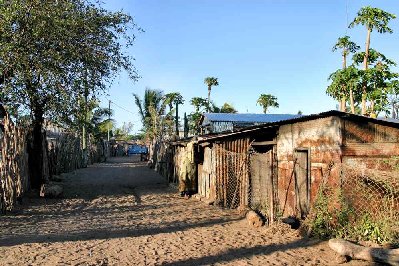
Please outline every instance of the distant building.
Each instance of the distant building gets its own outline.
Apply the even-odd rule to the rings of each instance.
[[[235,113],[204,113],[200,121],[201,134],[208,134],[226,132],[230,132],[250,126],[253,126],[268,123],[272,123],[301,117],[303,115],[285,114],[255,114],[247,113],[243,114]]]

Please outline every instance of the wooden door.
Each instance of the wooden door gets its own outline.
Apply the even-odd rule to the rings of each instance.
[[[296,203],[296,207],[297,215],[303,218],[308,214],[309,210],[309,192],[310,186],[309,177],[308,160],[309,155],[307,150],[296,150],[295,153],[296,162],[295,165],[295,185]]]
[[[267,212],[263,213],[269,217],[273,215],[270,211],[272,207],[273,203],[272,196],[273,198],[272,188],[273,190],[273,174],[272,167],[273,163],[272,150],[267,151],[269,152],[261,153],[257,153],[251,154],[250,161],[250,171],[251,175],[250,180],[251,185],[250,192],[250,203],[251,207],[260,211]]]

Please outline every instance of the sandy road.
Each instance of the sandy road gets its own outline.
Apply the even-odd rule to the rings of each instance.
[[[43,199],[32,197],[25,199],[23,205],[14,212],[5,216],[0,216],[0,265],[221,265],[335,265],[335,256],[324,242],[311,241],[300,238],[297,233],[280,226],[256,229],[248,227],[246,222],[234,211],[221,209],[193,199],[182,199],[175,190],[167,186],[163,178],[138,161],[136,156],[127,158],[115,158],[104,164],[97,164],[68,175],[62,183],[65,191],[63,199]],[[367,265],[354,262],[349,265]]]

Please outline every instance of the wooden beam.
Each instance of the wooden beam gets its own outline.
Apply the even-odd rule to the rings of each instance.
[[[261,141],[257,142],[252,142],[252,144],[250,145],[255,146],[262,146],[271,145],[275,145],[277,144],[276,141]]]

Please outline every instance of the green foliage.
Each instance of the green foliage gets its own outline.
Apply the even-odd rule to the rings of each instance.
[[[389,68],[396,65],[394,61],[389,59],[384,55],[369,47],[370,43],[370,35],[373,30],[377,30],[380,33],[393,33],[392,29],[387,26],[391,19],[396,19],[395,15],[379,9],[368,6],[360,9],[357,15],[349,27],[352,28],[357,25],[365,25],[368,32],[366,42],[366,48],[364,52],[355,52],[360,48],[349,40],[349,35],[338,39],[338,42],[334,45],[333,50],[342,49],[342,54],[344,58],[344,68],[346,68],[346,57],[349,53],[355,53],[352,59],[354,65],[349,73],[342,70],[337,71],[330,75],[331,83],[327,89],[327,94],[345,104],[347,99],[351,99],[351,110],[354,114],[357,107],[361,102],[361,113],[376,116],[381,112],[392,113],[396,117],[395,104],[398,92],[392,89],[397,82],[399,75]],[[364,70],[358,70],[355,66],[364,64]]]
[[[194,97],[190,100],[190,104],[194,106],[195,110],[196,113],[200,113],[204,111],[208,108],[208,101],[206,99],[199,97]]]
[[[219,85],[218,78],[212,77],[207,77],[204,79],[204,83],[208,86],[208,88],[213,86],[217,86]]]
[[[220,109],[220,113],[237,113],[237,111],[234,107],[234,106],[228,103],[224,103],[222,107]]]
[[[207,77],[204,79],[204,83],[207,85],[208,89],[207,109],[207,112],[210,112],[210,108],[211,102],[210,97],[212,86],[219,86],[218,78],[212,77]]]
[[[96,94],[104,90],[117,72],[121,69],[126,69],[132,79],[137,79],[137,74],[132,64],[131,58],[125,54],[119,41],[123,41],[128,46],[132,45],[134,38],[130,29],[137,29],[132,17],[121,12],[109,12],[96,5],[84,0],[48,1],[30,1],[17,0],[13,1],[4,1],[0,6],[0,71],[5,77],[5,82],[0,85],[0,100],[10,105],[24,106],[30,110],[40,121],[43,116],[60,117],[73,113],[73,108],[78,105],[77,100],[84,94]]]
[[[396,18],[396,15],[387,12],[377,8],[369,7],[371,6],[361,7],[354,20],[350,23],[349,27],[352,28],[357,25],[362,24],[360,25],[366,26],[367,29],[371,31],[376,30],[380,33],[393,33],[392,29],[388,27],[389,21]]]
[[[337,43],[333,46],[332,50],[333,52],[339,49],[342,49],[342,56],[346,58],[346,56],[350,53],[355,53],[359,48],[360,50],[360,46],[356,45],[357,44],[351,41],[349,36],[346,36],[338,38]]]
[[[197,135],[199,131],[199,123],[202,116],[202,113],[196,112],[194,112],[189,115],[188,116],[188,120],[189,132],[193,135]]]
[[[325,189],[320,189],[315,202],[313,211],[313,216],[308,217],[305,223],[311,230],[312,235],[322,239],[326,239],[338,237],[355,241],[372,241],[376,243],[390,243],[394,244],[398,241],[392,226],[395,221],[392,221],[393,217],[382,217],[378,219],[372,217],[371,213],[365,212],[360,216],[359,215],[344,197],[340,188],[335,193],[331,194]]]
[[[263,113],[267,113],[269,107],[273,107],[278,108],[279,106],[278,102],[276,97],[270,94],[261,94],[257,101],[257,104],[261,105],[263,109]]]
[[[133,94],[135,101],[140,113],[143,125],[144,126],[143,130],[148,138],[153,139],[157,138],[161,138],[166,135],[169,136],[173,135],[173,125],[174,123],[172,113],[173,109],[166,113],[166,108],[169,102],[171,102],[170,97],[165,97],[162,91],[158,90],[153,90],[149,88],[146,88],[143,100],[137,94]],[[180,101],[178,98],[176,101]]]
[[[130,132],[132,131],[133,127],[133,123],[129,122],[124,122],[122,126],[117,128],[114,128],[113,133],[114,137],[118,140],[130,140],[131,138]]]
[[[328,197],[324,194],[322,190],[320,190],[314,205],[314,211],[316,215],[307,225],[312,229],[312,235],[322,239],[325,239],[333,237],[333,234],[331,226],[332,216],[329,210],[329,202]]]
[[[389,222],[385,219],[380,219],[378,220],[371,218],[370,214],[366,213],[361,218],[354,226],[354,236],[358,236],[358,238],[363,240],[370,241],[378,243],[382,243],[389,242],[393,243],[394,239],[392,239],[390,227]]]

